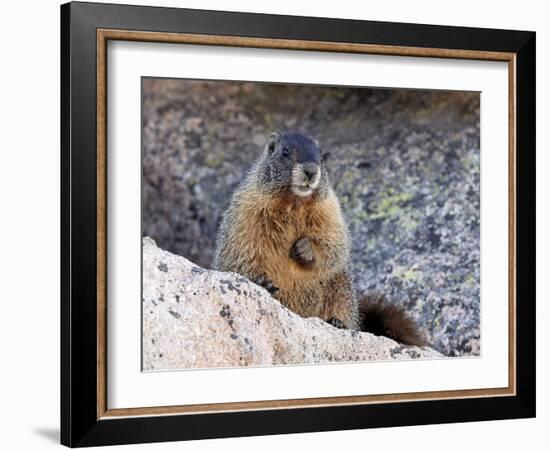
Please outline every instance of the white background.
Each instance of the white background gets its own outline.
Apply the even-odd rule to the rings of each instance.
[[[2,307],[0,333],[2,368],[0,388],[1,420],[0,446],[8,449],[23,448],[38,449],[55,445],[58,439],[59,405],[59,68],[59,1],[6,2],[2,10],[2,52],[0,125],[1,149],[0,203],[2,210],[0,225],[1,253]],[[538,419],[369,430],[220,440],[135,446],[136,448],[245,449],[310,446],[325,448],[352,446],[394,448],[450,449],[483,448],[515,449],[519,447],[542,448],[547,445],[550,422],[549,387],[549,352],[544,343],[550,342],[549,326],[544,326],[542,318],[549,317],[549,287],[542,284],[550,270],[550,264],[545,256],[550,250],[550,237],[541,231],[550,229],[550,213],[542,195],[550,192],[550,177],[543,172],[550,169],[549,140],[542,132],[550,120],[547,105],[550,101],[550,89],[544,81],[550,79],[548,14],[541,1],[495,2],[463,1],[459,3],[428,1],[359,2],[352,0],[325,3],[285,0],[264,3],[236,0],[229,2],[204,0],[200,1],[161,1],[158,5],[363,19],[537,30],[537,149],[537,182],[538,188],[537,241],[538,381]],[[132,0],[136,4],[154,3]]]
[[[508,386],[508,254],[508,169],[506,156],[508,148],[508,70],[505,62],[393,57],[380,55],[346,55],[322,52],[301,52],[266,49],[243,49],[119,41],[108,44],[108,154],[108,254],[108,408],[116,408],[333,396],[341,396],[501,387]],[[435,89],[455,89],[481,92],[481,261],[481,323],[482,355],[478,358],[444,359],[425,361],[303,365],[255,368],[141,372],[141,200],[135,189],[140,184],[141,144],[141,76],[267,81]]]

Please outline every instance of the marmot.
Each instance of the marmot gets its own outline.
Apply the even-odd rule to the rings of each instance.
[[[425,345],[425,341],[412,321],[402,309],[384,300],[383,296],[368,296],[358,300],[351,275],[350,254],[350,239],[338,199],[330,185],[318,142],[311,138],[297,133],[271,133],[263,152],[233,195],[228,209],[224,212],[218,232],[213,267],[217,270],[237,272],[263,286],[285,306],[302,317],[319,317],[337,327],[365,331],[387,336],[407,345]]]

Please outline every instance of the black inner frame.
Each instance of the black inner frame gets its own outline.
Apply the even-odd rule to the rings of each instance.
[[[87,3],[69,3],[61,6],[61,406],[61,443],[70,446],[83,446],[228,437],[472,421],[535,417],[535,38],[534,32],[349,20]],[[106,419],[97,419],[97,318],[96,135],[96,32],[98,28],[288,39],[504,52],[516,53],[516,260],[517,268],[516,297],[516,376],[517,396],[508,396],[271,410]]]

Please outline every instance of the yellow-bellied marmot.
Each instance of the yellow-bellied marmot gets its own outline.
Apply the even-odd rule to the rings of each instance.
[[[350,240],[338,199],[330,186],[318,143],[309,137],[295,133],[272,133],[261,156],[233,195],[230,205],[224,214],[218,232],[214,262],[214,269],[240,273],[264,287],[286,307],[303,317],[320,317],[337,327],[361,330],[388,336],[407,345],[425,345],[424,340],[413,321],[401,309],[378,296],[367,296],[358,301],[352,279],[350,266]]]

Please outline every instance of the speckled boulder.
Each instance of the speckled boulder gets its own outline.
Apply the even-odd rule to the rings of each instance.
[[[392,340],[367,333],[337,329],[317,318],[304,319],[289,311],[263,289],[238,274],[206,270],[181,257],[159,249],[151,238],[143,238],[143,367],[145,371],[192,368],[324,363],[330,362],[428,358],[441,357],[439,353],[429,348],[406,347]]]

